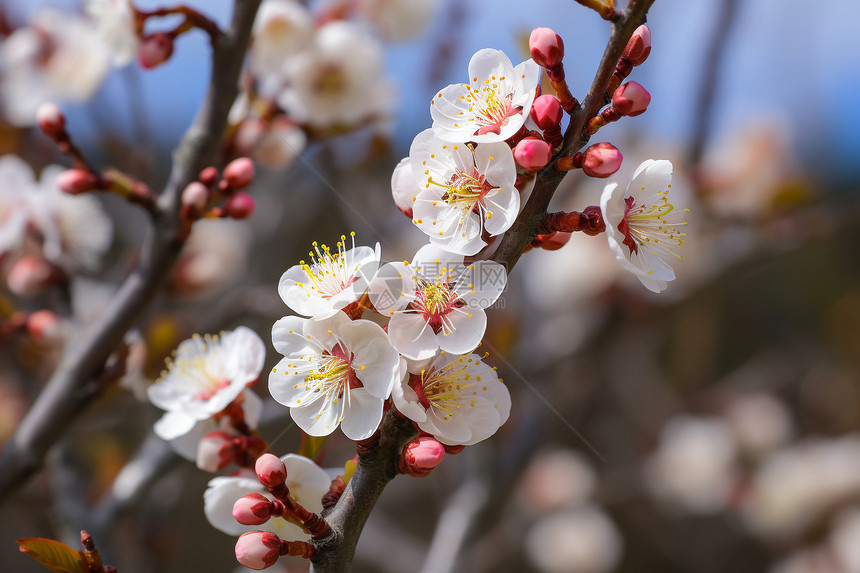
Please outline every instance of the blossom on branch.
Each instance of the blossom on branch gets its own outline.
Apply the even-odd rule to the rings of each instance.
[[[280,74],[285,60],[303,50],[312,41],[313,27],[312,18],[306,7],[295,0],[265,0],[260,6],[253,28],[253,41],[250,52],[251,67],[259,74]]]
[[[130,0],[84,0],[84,7],[87,13],[94,21],[99,34],[110,49],[110,55],[112,64],[117,67],[125,66],[136,58],[140,45],[140,40],[137,34],[135,18],[135,11]]]
[[[340,424],[345,435],[352,440],[365,439],[372,435],[382,419],[383,404],[390,394],[399,372],[400,358],[382,328],[368,320],[350,320],[345,313],[338,313],[323,319],[306,319],[290,316],[278,320],[273,327],[272,338],[275,349],[285,356],[269,374],[269,390],[275,400],[290,408],[290,416],[302,430],[313,436],[330,435]]]
[[[391,317],[388,327],[391,342],[397,350],[407,358],[418,360],[430,359],[439,349],[456,354],[465,354],[477,347],[484,335],[487,322],[485,309],[494,303],[505,289],[506,277],[504,267],[492,261],[476,261],[467,265],[462,263],[462,258],[447,252],[433,245],[425,245],[416,254],[412,263],[390,263],[381,268],[372,282],[369,291],[370,300],[378,311]]]
[[[624,192],[616,181],[605,186],[601,199],[601,209],[606,225],[606,233],[610,246],[621,266],[635,275],[645,287],[654,292],[661,292],[675,276],[671,261],[685,259],[674,251],[685,243],[686,233],[681,230],[687,224],[682,213],[667,198],[671,187],[672,165],[668,160],[648,160],[640,164]]]
[[[527,60],[514,67],[509,59],[501,50],[483,49],[473,55],[469,64],[469,75],[470,83],[452,84],[439,91],[431,102],[430,110],[433,121],[433,129],[439,139],[451,142],[461,142],[472,141],[478,143],[503,141],[514,135],[523,125],[530,112],[540,79],[541,69],[533,60]]]
[[[475,255],[487,244],[482,238],[483,232],[495,237],[510,228],[519,212],[520,204],[519,192],[514,186],[517,174],[514,159],[509,147],[503,142],[483,143],[473,147],[462,144],[448,143],[437,138],[432,128],[418,134],[412,144],[410,151],[411,170],[422,184],[413,205],[413,221],[419,229],[429,236],[432,243],[447,251],[463,255]]]
[[[409,363],[409,375],[392,391],[392,398],[398,410],[416,423],[421,430],[430,434],[442,443],[448,445],[472,445],[493,435],[509,417],[511,406],[510,392],[499,378],[494,368],[486,365],[477,354],[457,355],[442,352],[426,364]]]

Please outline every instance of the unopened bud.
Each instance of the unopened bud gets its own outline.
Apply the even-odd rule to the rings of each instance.
[[[542,239],[538,246],[542,249],[549,251],[554,251],[561,248],[568,243],[573,233],[569,232],[557,231],[544,235],[538,235]]]
[[[419,189],[415,182],[412,172],[409,158],[407,157],[400,161],[393,171],[391,181],[392,195],[397,208],[411,219],[413,216],[413,206]]]
[[[231,189],[235,190],[242,189],[251,184],[255,176],[255,169],[253,161],[245,156],[232,161],[224,168],[223,177]]]
[[[256,460],[255,467],[255,473],[264,487],[273,488],[281,485],[285,483],[287,475],[287,471],[284,462],[272,454],[268,453],[262,455]]]
[[[257,493],[251,493],[240,498],[233,504],[232,514],[236,521],[244,525],[260,525],[268,521],[272,514],[272,502],[261,494]]]
[[[518,143],[513,152],[516,163],[528,171],[535,171],[545,166],[550,160],[552,156],[552,147],[545,140],[530,137],[522,140]]]
[[[198,176],[198,180],[202,183],[207,186],[211,186],[215,184],[219,179],[219,175],[218,170],[214,167],[210,166],[203,169]]]
[[[564,54],[564,47],[562,39],[552,29],[545,27],[537,27],[532,32],[529,38],[529,48],[532,59],[539,65],[545,68],[550,69],[555,68],[561,64]]]
[[[419,436],[406,445],[398,461],[398,470],[402,473],[417,477],[427,476],[435,467],[441,463],[445,456],[445,448],[441,443],[431,436]]]
[[[255,570],[261,570],[270,567],[278,560],[281,550],[281,539],[273,533],[258,531],[242,534],[237,541],[235,548],[235,554],[239,563],[248,568]]]
[[[39,342],[46,343],[61,341],[63,332],[62,323],[56,314],[47,310],[41,310],[30,314],[27,318],[26,325],[27,331],[31,338]]]
[[[53,267],[44,259],[31,256],[24,256],[17,260],[9,271],[7,278],[7,286],[12,293],[19,296],[31,296],[41,293],[50,283],[54,275]]]
[[[151,69],[160,65],[169,59],[173,53],[174,45],[173,37],[165,33],[155,33],[143,38],[139,47],[138,58],[139,64],[145,69]]]
[[[627,44],[621,58],[629,60],[633,66],[637,66],[643,63],[649,56],[651,49],[651,35],[648,26],[643,24],[636,29]]]
[[[93,174],[87,171],[80,169],[69,169],[60,174],[57,178],[57,185],[59,189],[65,193],[73,195],[90,191],[96,188],[99,182],[98,178]]]
[[[235,447],[233,441],[233,436],[223,431],[215,431],[207,433],[198,444],[196,456],[196,465],[201,470],[214,473],[228,466],[233,459],[235,452]]]
[[[597,178],[604,178],[616,173],[621,166],[623,158],[619,150],[610,143],[602,142],[593,145],[586,149],[582,157],[582,168],[586,175]]]
[[[534,100],[531,112],[531,117],[542,131],[558,126],[563,116],[563,109],[558,98],[552,95],[546,94],[538,97]]]
[[[187,186],[183,191],[181,195],[181,200],[182,204],[194,208],[199,211],[202,211],[205,207],[209,199],[209,191],[205,185],[198,181],[194,181]]]
[[[246,193],[241,192],[233,195],[228,198],[224,206],[226,215],[235,219],[245,219],[249,217],[254,213],[255,207],[255,202],[253,198]]]
[[[612,98],[612,107],[624,116],[636,116],[645,112],[651,100],[651,94],[640,84],[634,81],[630,81],[616,89]]]
[[[55,139],[62,136],[65,132],[65,117],[59,107],[55,104],[51,102],[45,102],[38,107],[36,116],[38,124],[43,133],[50,137]]]

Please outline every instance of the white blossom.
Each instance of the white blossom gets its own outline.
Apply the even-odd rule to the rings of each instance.
[[[465,265],[462,258],[447,252],[431,244],[423,246],[416,254],[412,263],[390,263],[379,270],[368,291],[371,302],[378,311],[391,317],[388,327],[391,342],[397,350],[407,358],[418,360],[430,359],[440,349],[455,354],[467,354],[477,347],[483,337],[487,322],[485,309],[494,303],[504,290],[506,279],[505,268],[495,262],[482,260]]]
[[[274,499],[261,484],[255,475],[235,477],[217,477],[210,480],[208,487],[204,494],[204,513],[212,526],[229,535],[238,536],[247,532],[258,530],[271,532],[286,540],[309,540],[310,536],[298,526],[280,517],[273,517],[261,525],[248,526],[238,523],[232,516],[233,504],[246,494],[257,493],[273,501]],[[310,512],[319,513],[323,510],[321,498],[329,491],[331,479],[325,471],[308,458],[295,454],[288,454],[280,458],[285,464],[287,472],[286,484],[293,498]]]
[[[433,435],[441,443],[451,445],[472,445],[493,435],[510,415],[511,401],[509,391],[499,378],[495,370],[483,362],[480,356],[473,354],[459,356],[447,353],[442,353],[425,365],[412,365],[409,369],[409,374],[392,392],[393,401],[400,412],[415,422],[421,430]]]
[[[525,542],[526,555],[541,573],[607,573],[615,568],[621,560],[623,541],[617,527],[609,517],[596,506],[591,505],[580,508],[567,510],[553,514],[536,522],[526,535]]]
[[[436,0],[357,0],[356,5],[357,12],[376,27],[390,41],[397,42],[411,39],[421,33],[431,19],[436,7]]]
[[[465,255],[474,255],[488,244],[481,237],[484,232],[491,236],[499,235],[509,229],[519,212],[520,196],[514,185],[517,177],[515,161],[508,145],[503,142],[477,144],[474,148],[463,144],[449,143],[437,138],[432,128],[420,133],[413,142],[410,151],[411,170],[420,182],[420,191],[415,198],[413,209],[413,221],[419,229],[429,236],[432,243],[450,252]]]
[[[285,60],[302,51],[311,41],[313,34],[313,23],[312,18],[306,7],[294,0],[265,0],[260,6],[253,26],[250,56],[253,69],[262,74],[280,74]]]
[[[382,419],[383,404],[388,398],[399,374],[400,359],[381,327],[368,320],[350,320],[345,313],[339,312],[324,319],[306,319],[290,316],[278,320],[273,327],[272,338],[275,349],[284,356],[271,372],[269,378],[269,390],[275,400],[290,408],[290,416],[303,431],[314,436],[330,435],[340,424],[347,438],[358,440],[371,437]]]
[[[136,58],[140,41],[136,29],[135,12],[130,0],[84,0],[85,10],[94,21],[98,31],[110,50],[111,63],[117,67],[125,66]]]
[[[684,216],[669,200],[668,195],[671,188],[672,164],[666,160],[645,160],[636,170],[626,190],[622,191],[617,182],[607,184],[601,196],[601,208],[606,226],[606,232],[610,247],[622,267],[634,274],[646,288],[654,292],[664,291],[668,281],[674,280],[675,275],[671,262],[685,258],[676,253],[676,249],[685,243],[686,233],[682,230],[686,223]]]
[[[501,50],[483,49],[473,55],[469,64],[469,83],[452,84],[439,91],[431,101],[430,109],[435,133],[440,139],[454,143],[472,141],[477,143],[503,141],[514,135],[523,125],[530,112],[540,78],[541,69],[533,60],[527,60],[514,67],[509,59]]]

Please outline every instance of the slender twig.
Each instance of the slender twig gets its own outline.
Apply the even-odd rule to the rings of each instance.
[[[171,176],[158,202],[141,256],[141,263],[123,284],[106,309],[104,318],[83,335],[79,343],[70,345],[59,367],[0,455],[0,503],[25,482],[41,465],[47,451],[65,431],[74,418],[105,388],[97,381],[106,361],[128,330],[152,301],[176,259],[184,241],[179,214],[179,195],[203,168],[216,162],[226,126],[228,112],[237,94],[239,75],[250,38],[250,30],[261,0],[237,0],[230,28],[213,44],[212,69],[207,96],[197,117],[175,152]]]

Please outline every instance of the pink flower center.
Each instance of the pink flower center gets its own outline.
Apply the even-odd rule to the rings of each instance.
[[[621,222],[617,226],[620,233],[625,237],[622,242],[630,251],[632,255],[638,252],[638,245],[634,239],[633,239],[629,224],[629,220],[628,218],[631,210],[635,204],[635,199],[631,196],[625,197],[625,212]]]

